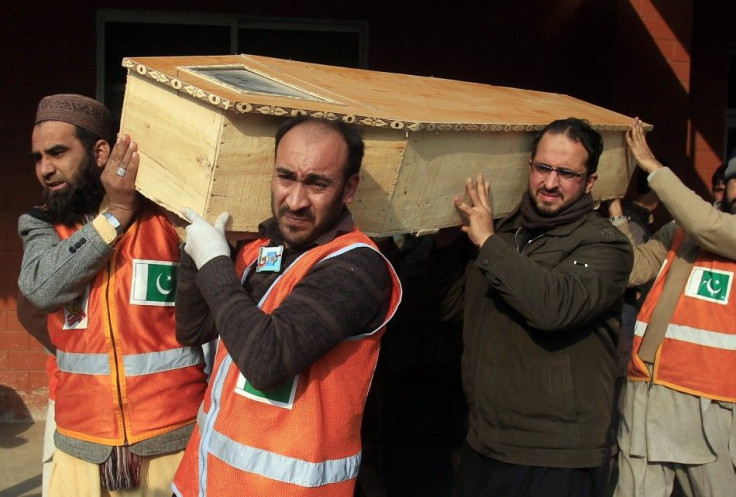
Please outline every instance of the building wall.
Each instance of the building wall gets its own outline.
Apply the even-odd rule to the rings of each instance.
[[[728,158],[730,151],[726,150],[726,97],[728,85],[728,54],[730,46],[736,46],[736,34],[731,25],[736,13],[736,5],[728,1],[718,9],[708,8],[709,2],[695,2],[692,56],[691,99],[691,122],[690,139],[695,178],[705,184],[710,186],[711,177],[715,169]],[[736,85],[734,80],[731,85]]]
[[[42,416],[45,399],[44,350],[24,333],[15,315],[18,270],[22,251],[16,232],[16,217],[39,200],[39,191],[29,157],[31,128],[38,99],[50,93],[73,92],[95,96],[96,10],[101,8],[140,11],[185,12],[250,16],[319,19],[350,19],[364,21],[369,25],[369,69],[440,77],[568,94],[628,115],[639,115],[656,126],[652,138],[653,147],[680,172],[699,165],[688,156],[690,107],[707,101],[715,111],[722,88],[709,83],[709,71],[716,63],[702,67],[694,80],[689,79],[691,46],[700,47],[692,35],[708,36],[707,30],[692,29],[693,0],[640,0],[484,2],[476,1],[453,4],[421,1],[324,2],[212,0],[204,3],[188,0],[66,1],[53,4],[40,0],[0,3],[0,60],[0,149],[5,174],[0,186],[0,414],[0,420]],[[715,131],[709,132],[702,128],[710,147],[719,147]],[[713,159],[696,153],[694,157],[712,167]],[[698,98],[690,100],[690,88],[698,88]],[[699,14],[717,9],[702,7]]]

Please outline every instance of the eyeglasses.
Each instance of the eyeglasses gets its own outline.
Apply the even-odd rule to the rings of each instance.
[[[547,178],[552,172],[556,172],[561,182],[572,182],[586,175],[585,173],[581,173],[565,168],[554,168],[548,165],[540,163],[534,163],[530,162],[530,165],[532,172],[541,177]]]

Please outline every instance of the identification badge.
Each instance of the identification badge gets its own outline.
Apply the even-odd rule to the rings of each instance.
[[[89,285],[87,285],[83,294],[63,306],[64,310],[64,319],[63,330],[70,330],[87,329],[88,325],[88,318],[89,296],[90,290]]]
[[[260,247],[256,267],[256,273],[265,272],[280,272],[282,257],[284,247],[280,245],[275,247]]]

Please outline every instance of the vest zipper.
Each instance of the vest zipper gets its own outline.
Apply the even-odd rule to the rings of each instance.
[[[119,367],[118,354],[116,348],[116,340],[114,334],[114,329],[110,309],[110,282],[113,270],[113,262],[117,255],[117,250],[114,250],[113,254],[107,264],[107,278],[105,291],[106,299],[106,304],[108,324],[110,332],[110,339],[113,353],[115,373],[117,381],[116,392],[120,408],[120,412],[124,439],[123,445],[127,445],[127,436],[126,423],[121,388],[121,368]]]

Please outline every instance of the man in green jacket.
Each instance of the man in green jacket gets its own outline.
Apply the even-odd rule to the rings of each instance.
[[[475,182],[469,178],[466,187],[471,203],[455,198],[464,231],[474,246],[462,279],[451,286],[442,303],[446,319],[463,313],[464,327],[463,383],[469,407],[469,432],[461,456],[455,484],[456,497],[501,496],[593,496],[596,492],[612,446],[610,424],[614,406],[615,358],[623,296],[633,261],[631,246],[623,235],[595,211],[591,191],[597,178],[597,164],[603,148],[602,137],[583,120],[572,118],[551,122],[534,141],[529,166],[529,183],[518,208],[506,218],[494,223],[490,200],[490,185],[479,175]],[[462,259],[450,257],[459,242],[442,249],[444,233],[437,237],[437,257],[447,266]]]

